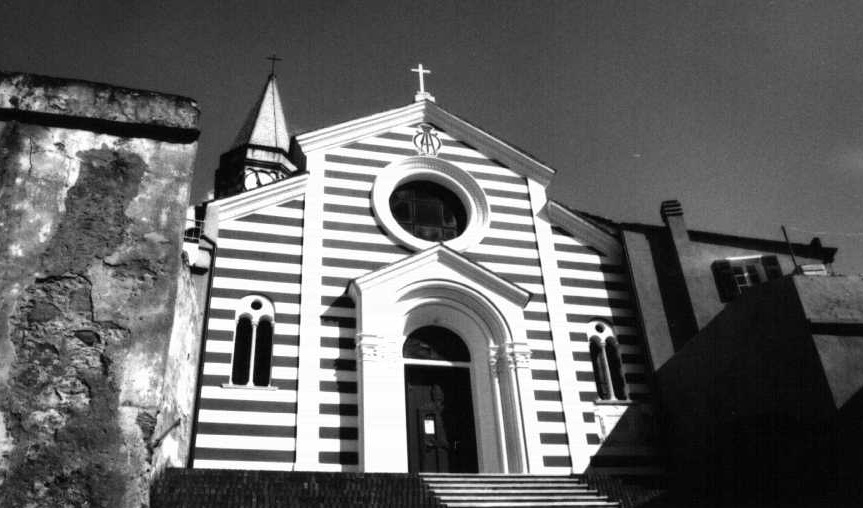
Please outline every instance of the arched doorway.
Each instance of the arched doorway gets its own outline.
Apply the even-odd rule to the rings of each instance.
[[[466,473],[478,471],[477,453],[471,384],[470,354],[465,344],[458,335],[447,329],[439,326],[424,326],[412,332],[404,343],[402,354],[405,366],[405,388],[408,464],[410,472],[455,472]]]
[[[356,352],[360,466],[364,472],[409,472],[409,459],[405,365],[425,365],[437,367],[469,367],[467,376],[472,406],[478,471],[484,473],[528,472],[542,464],[530,364],[530,348],[525,339],[524,308],[530,297],[529,293],[483,269],[444,246],[438,245],[351,281],[349,293],[357,308]],[[441,326],[453,332],[469,353],[469,361],[460,365],[435,363],[453,360],[425,360],[403,355],[404,343],[414,332],[428,326]]]

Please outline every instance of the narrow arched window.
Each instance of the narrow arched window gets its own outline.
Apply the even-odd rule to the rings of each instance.
[[[606,322],[599,320],[593,320],[588,325],[588,332],[590,343],[590,352],[598,398],[602,400],[627,400],[628,398],[618,343],[613,328]]]
[[[253,329],[251,319],[245,316],[238,319],[236,327],[234,341],[231,381],[232,384],[241,385],[247,384],[249,377],[249,368],[251,357],[252,333]]]
[[[269,300],[261,296],[251,295],[241,299],[236,312],[237,317],[232,355],[230,384],[237,385],[265,387],[270,385],[273,347],[274,324],[274,306]]]
[[[593,366],[595,383],[598,398],[602,400],[607,400],[611,398],[611,391],[609,388],[609,383],[607,373],[604,362],[605,362],[603,348],[599,341],[590,340],[590,353]]]
[[[619,400],[626,400],[627,398],[624,375],[623,377],[621,359],[617,345],[613,339],[608,339],[605,345],[605,353],[608,364],[614,396]]]
[[[254,367],[253,380],[254,386],[268,386],[270,383],[270,378],[272,354],[273,327],[271,322],[265,318],[258,322],[256,337],[255,360]]]

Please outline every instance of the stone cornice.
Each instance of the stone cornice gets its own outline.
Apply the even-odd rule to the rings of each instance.
[[[622,247],[619,241],[611,235],[586,221],[555,201],[549,200],[545,208],[549,221],[553,224],[562,228],[577,238],[585,241],[592,247],[598,250],[607,256],[616,259],[620,258],[622,254]]]
[[[199,133],[199,110],[196,102],[189,98],[149,91],[130,89],[107,84],[22,73],[0,71],[0,117],[63,127],[88,130],[122,136],[132,136],[187,143],[195,141]]]
[[[296,136],[296,140],[306,154],[310,152],[335,147],[372,135],[384,132],[403,124],[424,121],[424,103],[415,103],[410,105],[327,127]]]
[[[208,207],[219,207],[219,221],[229,220],[296,197],[303,194],[308,180],[308,174],[303,173],[284,180],[260,187],[232,196],[209,202]]]
[[[514,171],[538,182],[544,186],[548,185],[555,174],[555,170],[540,162],[522,151],[460,118],[450,113],[433,103],[426,103],[424,121],[436,125],[449,135],[469,144],[488,157],[497,160]]]

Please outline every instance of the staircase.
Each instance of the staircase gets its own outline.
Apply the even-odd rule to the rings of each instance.
[[[438,500],[448,508],[506,508],[541,507],[620,508],[620,504],[600,495],[583,481],[575,477],[561,476],[510,475],[502,474],[454,474],[422,473],[420,476]]]

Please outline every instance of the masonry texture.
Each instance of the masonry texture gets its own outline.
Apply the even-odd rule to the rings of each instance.
[[[182,227],[196,148],[198,112],[195,102],[184,98],[79,81],[0,72],[0,503],[4,506],[146,506],[149,482],[157,463],[183,460],[171,432],[180,433],[187,423],[173,384],[187,382],[177,365],[168,365],[169,348],[193,362],[192,353],[172,340],[195,332],[174,323],[178,279],[187,291],[187,280],[179,276]],[[161,450],[163,443],[171,443],[172,450]]]

